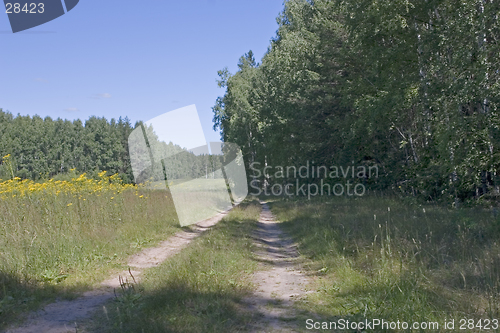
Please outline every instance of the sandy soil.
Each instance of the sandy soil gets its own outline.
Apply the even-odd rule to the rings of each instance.
[[[30,314],[24,324],[18,327],[7,330],[7,333],[57,333],[78,332],[78,322],[88,318],[94,311],[101,308],[105,302],[112,298],[115,294],[114,290],[120,287],[120,278],[131,280],[130,272],[138,283],[140,278],[141,269],[157,266],[166,259],[178,253],[190,243],[194,239],[221,220],[228,212],[224,212],[217,215],[210,219],[202,221],[192,226],[190,231],[181,231],[153,248],[148,248],[130,257],[128,263],[131,272],[125,271],[116,276],[104,281],[99,289],[94,290],[84,293],[82,296],[70,301],[59,301],[49,304],[39,311],[35,313]]]
[[[308,293],[307,287],[310,281],[300,268],[298,252],[292,241],[280,228],[266,204],[262,203],[262,211],[254,238],[258,249],[255,254],[257,260],[261,262],[262,270],[255,272],[252,277],[253,282],[256,286],[256,290],[253,295],[244,300],[248,310],[254,312],[257,319],[255,325],[251,328],[251,332],[294,332],[297,325],[294,321],[296,314],[292,307],[293,303]]]

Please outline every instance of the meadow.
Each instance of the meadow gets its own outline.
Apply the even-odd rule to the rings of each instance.
[[[295,303],[298,330],[307,332],[306,319],[311,318],[321,321],[380,319],[397,322],[439,323],[440,328],[432,331],[450,332],[443,328],[444,321],[455,320],[456,330],[463,324],[467,332],[485,331],[496,332],[500,331],[492,320],[500,318],[500,220],[491,209],[477,207],[451,208],[427,203],[423,204],[387,197],[336,198],[274,200],[269,203],[281,226],[296,242],[302,258],[303,271],[313,279],[308,289],[315,290]],[[244,326],[260,320],[241,306],[241,299],[254,289],[247,277],[257,268],[251,238],[260,209],[256,201],[234,208],[226,218],[177,256],[172,257],[160,266],[146,271],[142,282],[108,305],[107,311],[94,320],[91,332],[197,332],[246,331]],[[377,328],[376,332],[405,332],[409,330]],[[424,332],[429,330],[418,329],[411,332]]]
[[[368,196],[357,198],[278,199],[269,203],[281,226],[295,241],[303,258],[304,269],[313,279],[313,293],[295,304],[300,321],[312,317],[324,320],[378,318],[392,321],[431,322],[474,320],[475,326],[467,331],[480,331],[486,320],[500,319],[500,217],[496,210],[479,207],[452,208],[428,203],[418,203],[398,198]],[[178,231],[180,227],[170,192],[149,186],[123,185],[118,176],[102,172],[95,178],[77,174],[71,174],[40,182],[15,178],[0,183],[0,330],[19,318],[19,315],[60,297],[71,298],[83,291],[96,287],[100,281],[126,268],[125,261],[130,254],[154,245]],[[248,200],[233,210],[218,224],[180,253],[157,267],[146,270],[140,285],[122,289],[123,293],[86,325],[91,331],[102,332],[150,332],[245,331],[244,325],[259,319],[241,307],[241,299],[253,289],[248,277],[258,266],[253,256],[252,233],[260,212],[260,205],[254,200]],[[206,191],[201,181],[188,184],[187,193]]]
[[[322,198],[315,200],[282,200],[271,202],[272,211],[280,221],[280,226],[293,237],[306,260],[308,272],[316,277],[313,288],[319,292],[308,296],[305,302],[297,303],[298,308],[323,320],[376,318],[395,321],[420,322],[440,322],[454,319],[457,330],[461,319],[474,320],[474,327],[465,326],[468,331],[478,331],[490,320],[500,318],[500,218],[494,210],[474,207],[456,209],[429,204],[418,204],[399,199],[380,197],[354,198]],[[500,331],[491,324],[487,332]]]
[[[84,325],[88,331],[105,333],[125,332],[242,332],[247,330],[247,325],[259,319],[256,315],[244,307],[240,301],[251,293],[254,287],[249,276],[259,267],[252,253],[254,247],[252,235],[259,217],[261,209],[260,204],[255,200],[248,200],[230,211],[220,222],[194,241],[180,253],[168,259],[157,267],[148,269],[143,273],[141,282],[137,285],[132,284],[124,287],[120,296],[107,304],[104,309]]]
[[[87,178],[86,174],[76,175],[74,170],[69,174],[53,179],[37,182],[15,178],[0,183],[0,329],[14,320],[20,313],[35,309],[57,297],[71,298],[82,291],[91,289],[108,276],[123,269],[126,258],[131,254],[167,238],[180,228],[170,195],[167,190],[151,190],[143,187],[123,184],[117,175],[109,176],[104,172],[99,173],[96,178]]]

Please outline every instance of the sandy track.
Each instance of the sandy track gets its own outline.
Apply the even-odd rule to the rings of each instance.
[[[101,288],[84,293],[82,296],[70,301],[59,301],[47,305],[43,310],[30,314],[25,323],[21,326],[7,330],[7,333],[58,333],[77,332],[78,322],[88,318],[96,310],[101,308],[103,304],[115,295],[114,290],[120,287],[120,276],[131,279],[129,271],[125,271],[110,279],[103,282]],[[157,266],[166,259],[178,253],[183,249],[194,239],[221,220],[228,212],[223,212],[210,219],[202,221],[192,226],[190,231],[181,231],[161,243],[157,247],[145,249],[129,258],[128,264],[137,283],[140,279],[141,269]]]
[[[254,273],[252,277],[253,282],[256,286],[256,290],[253,295],[243,300],[249,310],[256,313],[257,321],[250,331],[255,332],[294,332],[297,324],[292,321],[295,317],[295,312],[292,307],[293,303],[307,293],[307,286],[310,280],[302,272],[298,263],[299,256],[297,250],[292,241],[280,228],[267,205],[262,202],[262,211],[254,238],[258,249],[255,254],[257,260],[261,262],[263,269]]]

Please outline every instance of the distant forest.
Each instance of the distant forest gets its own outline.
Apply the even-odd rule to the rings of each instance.
[[[453,203],[480,201],[492,202],[499,196],[500,174],[500,43],[499,4],[495,1],[449,1],[289,0],[278,18],[279,28],[260,64],[251,51],[239,58],[237,73],[230,73],[226,68],[219,71],[219,86],[227,89],[213,107],[215,128],[220,130],[223,140],[236,143],[243,149],[247,164],[257,161],[260,165],[283,166],[301,166],[312,160],[317,165],[379,165],[380,175],[370,188],[388,191],[403,196],[415,196],[426,200]]]
[[[118,173],[124,182],[129,183],[133,181],[133,176],[129,157],[127,141],[130,133],[139,123],[132,127],[128,118],[108,121],[104,118],[91,117],[84,123],[80,120],[69,121],[60,119],[54,120],[49,117],[42,118],[36,115],[32,117],[19,115],[15,116],[0,109],[0,157],[10,154],[11,156],[14,175],[23,179],[27,178],[35,180],[40,179],[47,179],[65,173],[74,168],[79,173],[87,172],[91,175],[100,170],[113,174]],[[11,178],[5,164],[0,165],[0,178],[5,179]]]
[[[95,177],[101,171],[106,171],[110,174],[118,174],[124,183],[131,183],[135,181],[130,159],[128,143],[130,134],[136,127],[144,125],[139,121],[132,127],[128,118],[107,121],[105,118],[91,117],[84,122],[80,120],[69,121],[60,119],[54,120],[49,117],[29,116],[13,115],[0,109],[0,157],[10,155],[8,158],[4,158],[0,167],[0,179],[6,180],[15,177],[23,179],[42,180],[53,178],[66,179],[73,168],[72,175],[87,173],[89,177]],[[166,175],[168,179],[184,179],[204,177],[221,177],[218,173],[210,174],[221,167],[221,160],[204,155],[196,155],[170,143],[159,142],[152,128],[144,128],[148,132],[149,144],[155,156],[171,154],[162,164],[167,166],[167,170],[163,170],[159,160],[151,164],[149,151],[133,151],[135,157],[149,166],[141,169],[142,173],[138,175],[138,182],[162,180]]]

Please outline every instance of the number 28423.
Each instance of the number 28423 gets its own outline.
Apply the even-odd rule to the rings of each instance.
[[[6,3],[6,13],[9,14],[15,13],[16,14],[23,12],[26,13],[34,14],[39,13],[43,13],[44,11],[44,3],[29,3],[31,4],[25,3],[22,7],[20,3]]]

